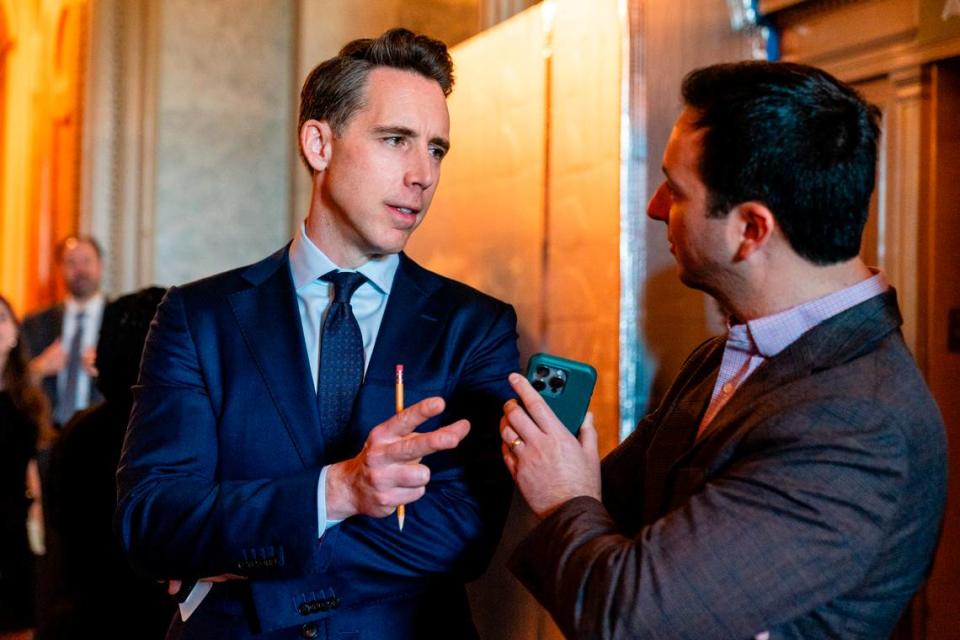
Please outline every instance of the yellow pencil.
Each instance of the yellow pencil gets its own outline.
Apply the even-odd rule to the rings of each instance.
[[[396,364],[396,382],[395,386],[396,404],[396,414],[401,413],[404,409],[403,364]],[[401,504],[397,506],[397,514],[399,529],[403,531],[405,516],[405,505]]]

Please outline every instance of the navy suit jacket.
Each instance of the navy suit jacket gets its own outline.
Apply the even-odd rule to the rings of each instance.
[[[705,434],[693,441],[720,367],[724,338],[710,339],[690,356],[659,408],[602,462],[603,502],[583,496],[569,501],[540,523],[511,557],[511,568],[571,638],[749,639],[766,630],[772,639],[889,638],[899,615],[928,572],[944,509],[946,484],[946,447],[944,427],[938,410],[902,338],[895,294],[890,290],[827,320],[758,367],[714,418]]]
[[[509,503],[510,483],[500,455],[497,425],[503,402],[512,394],[505,377],[519,366],[513,308],[466,286],[427,271],[402,254],[381,327],[351,419],[349,456],[360,450],[370,429],[393,415],[395,364],[404,364],[407,405],[436,394],[447,399],[446,411],[417,429],[428,431],[466,416],[472,431],[456,450],[426,457],[432,476],[425,496],[408,507],[404,532],[398,531],[396,518],[350,517],[318,538],[316,491],[321,466],[337,461],[326,452],[286,248],[259,263],[168,291],[148,336],[118,475],[119,500],[116,525],[134,566],[156,579],[195,578],[233,572],[249,579],[216,585],[187,623],[174,622],[169,638],[242,638],[262,631],[268,637],[412,638],[474,635],[462,583],[482,573],[498,542]]]

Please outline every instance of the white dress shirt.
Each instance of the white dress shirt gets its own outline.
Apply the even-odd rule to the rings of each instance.
[[[318,381],[320,339],[323,323],[334,296],[333,283],[322,281],[320,277],[334,270],[357,271],[368,278],[356,291],[349,302],[360,328],[364,351],[364,373],[370,360],[399,261],[399,255],[393,254],[370,260],[356,269],[341,269],[320,250],[308,237],[305,230],[305,225],[301,225],[300,233],[295,235],[289,252],[291,273],[296,293],[312,380],[316,392]],[[317,493],[318,515],[318,537],[322,536],[326,529],[340,521],[328,522],[326,517],[325,488],[326,474],[329,467],[325,466],[321,471]]]

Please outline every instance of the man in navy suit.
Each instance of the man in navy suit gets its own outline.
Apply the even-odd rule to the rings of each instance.
[[[648,204],[649,217],[664,222],[682,282],[715,296],[730,315],[728,335],[708,340],[688,358],[660,406],[600,465],[592,420],[585,421],[579,442],[563,428],[524,378],[510,376],[527,410],[509,400],[502,428],[504,457],[530,507],[542,520],[512,555],[510,567],[571,638],[790,639],[889,637],[901,613],[929,570],[946,499],[946,447],[943,420],[902,338],[896,296],[880,271],[865,266],[858,254],[875,176],[879,113],[856,92],[820,70],[790,63],[744,62],[693,71],[683,82],[684,110],[676,122],[663,157],[664,181]]]
[[[441,162],[449,147],[449,120],[445,99],[452,88],[452,63],[443,43],[396,28],[373,40],[356,40],[311,72],[301,92],[299,149],[313,179],[309,215],[291,244],[259,263],[169,290],[149,334],[118,475],[119,497],[116,524],[132,563],[145,574],[191,588],[168,633],[169,638],[418,638],[475,636],[462,583],[482,573],[499,539],[509,501],[509,478],[499,456],[498,406],[513,393],[504,378],[518,367],[514,310],[508,305],[421,268],[401,251],[424,217],[437,187]],[[404,365],[408,409],[395,416],[395,365]],[[398,505],[407,505],[404,529],[392,515]]]

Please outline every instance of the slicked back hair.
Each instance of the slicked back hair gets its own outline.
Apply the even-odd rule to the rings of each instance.
[[[829,265],[850,259],[858,255],[875,180],[880,111],[865,101],[859,93],[821,70],[801,64],[751,61],[716,65],[692,71],[683,81],[682,93],[685,104],[697,112],[696,126],[704,129],[700,174],[708,192],[708,208],[712,217],[723,217],[737,204],[752,201],[761,202],[771,210],[794,251],[814,264]]]
[[[364,106],[367,79],[371,70],[379,66],[411,71],[437,82],[446,97],[452,92],[454,81],[452,60],[444,43],[402,28],[396,28],[387,31],[377,38],[354,40],[345,45],[336,56],[321,63],[309,74],[302,87],[297,133],[307,120],[327,121],[335,135],[340,135],[353,115]]]

